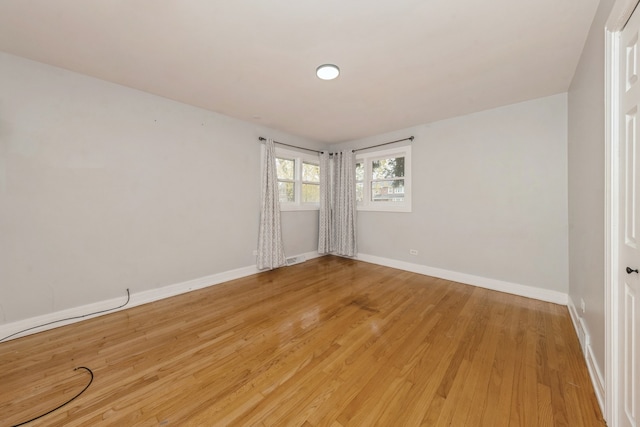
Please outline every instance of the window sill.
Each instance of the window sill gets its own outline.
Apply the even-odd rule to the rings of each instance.
[[[412,207],[409,205],[402,206],[358,206],[356,211],[386,212],[408,213],[412,212]]]
[[[292,205],[281,204],[280,207],[281,212],[288,211],[319,211],[319,206],[317,205],[298,205],[290,204]]]

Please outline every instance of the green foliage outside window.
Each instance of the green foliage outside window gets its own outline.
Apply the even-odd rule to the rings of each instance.
[[[372,162],[372,174],[373,180],[380,180],[394,178],[400,178],[404,177],[405,171],[405,157],[398,157],[396,158],[392,158],[376,160]],[[399,181],[394,181],[394,187],[399,186]]]

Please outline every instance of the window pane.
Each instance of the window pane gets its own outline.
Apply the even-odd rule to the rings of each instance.
[[[398,179],[396,180],[388,180],[372,182],[371,185],[371,199],[375,202],[400,202],[404,201],[404,179]]]
[[[356,202],[358,202],[359,203],[364,201],[364,183],[360,182],[358,183],[356,183]]]
[[[294,202],[295,200],[295,190],[294,192],[295,187],[293,182],[278,182],[279,192],[279,200],[281,203]]]
[[[320,195],[319,184],[302,184],[302,203],[319,203]]]
[[[320,179],[319,175],[320,169],[319,165],[312,164],[303,162],[302,177],[303,181],[312,182],[320,182]]]
[[[404,157],[399,157],[395,158],[392,158],[376,160],[372,162],[372,176],[374,180],[404,177]]]
[[[276,158],[276,162],[277,178],[283,180],[294,180],[295,176],[295,164],[294,160],[280,158]]]
[[[357,163],[356,164],[356,181],[363,181],[364,179],[364,164],[361,162]]]

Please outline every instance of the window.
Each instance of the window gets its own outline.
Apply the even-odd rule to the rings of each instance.
[[[356,160],[356,198],[359,210],[411,212],[411,174],[410,161],[411,147],[407,146],[399,149],[370,152],[359,154]]]
[[[302,164],[302,203],[313,203],[318,204],[320,199],[320,165],[303,161]]]
[[[320,170],[318,157],[314,155],[276,148],[276,167],[278,182],[281,210],[315,210],[319,209],[320,190]]]

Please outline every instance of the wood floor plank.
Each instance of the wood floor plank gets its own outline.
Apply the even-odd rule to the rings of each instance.
[[[312,427],[452,425],[457,426],[605,426],[566,307],[565,307],[357,261],[329,256],[222,284],[14,340],[0,343],[0,427],[11,426],[47,411],[76,394],[88,382],[88,374],[73,368],[85,365],[94,371],[94,382],[76,401],[30,424],[34,426],[262,426],[301,426]]]
[[[507,302],[510,296],[503,294],[495,302],[495,313],[492,318],[496,325],[496,332],[498,343],[492,362],[488,388],[484,396],[483,406],[481,413],[481,421],[478,425],[489,427],[508,425],[510,412],[510,400],[509,396],[513,381],[513,369],[514,365],[509,350],[513,345],[511,330],[516,323],[517,311],[515,307]]]
[[[472,368],[475,374],[475,386],[472,387],[471,383],[465,384],[465,389],[468,395],[468,408],[478,408],[474,411],[469,410],[467,413],[461,411],[456,414],[455,421],[459,420],[460,425],[480,426],[486,409],[487,396],[489,396],[495,356],[498,351],[498,346],[500,339],[500,326],[496,320],[488,323],[482,342],[472,361]],[[498,320],[500,316],[496,314],[492,310],[487,318]]]

